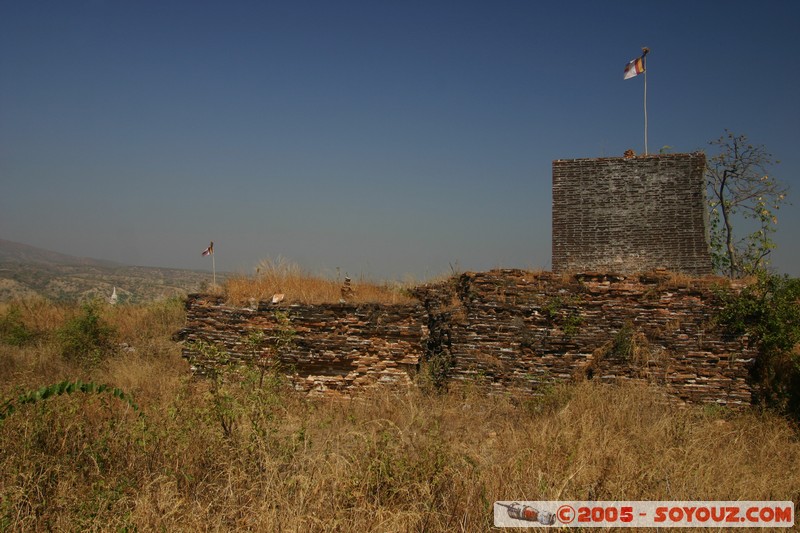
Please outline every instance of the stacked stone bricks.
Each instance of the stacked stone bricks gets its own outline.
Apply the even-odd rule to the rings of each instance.
[[[445,355],[450,363],[450,383],[475,382],[490,390],[539,394],[555,383],[586,379],[607,381],[642,380],[660,385],[665,391],[682,401],[737,406],[751,403],[751,389],[746,378],[756,352],[746,346],[746,338],[726,334],[712,320],[719,305],[712,282],[681,281],[663,274],[630,276],[597,274],[570,276],[512,270],[498,270],[484,273],[467,273],[436,285],[416,288],[419,305],[340,304],[275,306],[265,302],[251,307],[230,306],[220,297],[193,295],[187,301],[187,327],[177,336],[184,341],[184,354],[200,374],[218,365],[252,361],[256,356],[247,340],[253,331],[263,331],[266,344],[277,338],[281,325],[275,310],[286,315],[294,335],[292,345],[276,356],[298,390],[326,394],[347,393],[384,384],[410,386],[426,357]],[[223,360],[211,359],[198,348],[198,340],[222,348]]]
[[[418,305],[338,304],[277,306],[261,301],[257,306],[241,307],[227,305],[222,297],[195,294],[187,297],[187,326],[176,335],[184,342],[184,356],[188,358],[195,372],[205,374],[221,365],[252,363],[263,355],[290,375],[297,390],[323,393],[352,390],[383,384],[397,384],[408,385],[421,356],[425,309]],[[198,341],[221,348],[225,356],[210,355],[197,348]],[[270,350],[280,335],[290,333],[292,339],[288,346],[279,350]],[[264,332],[263,343],[256,349],[250,340],[253,332]],[[289,320],[286,324],[279,320],[281,313]]]
[[[706,159],[702,153],[618,158],[557,160],[553,162],[552,261],[554,272],[583,272],[588,270],[623,273],[642,272],[659,268],[696,275],[711,274],[711,263],[707,234],[707,211],[704,174]]]

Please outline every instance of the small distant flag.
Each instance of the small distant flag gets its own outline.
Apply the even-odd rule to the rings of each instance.
[[[644,47],[643,49],[643,54],[638,58],[631,61],[625,66],[624,73],[624,79],[626,80],[645,72],[645,57],[649,51],[649,48]]]
[[[206,256],[213,255],[213,241],[211,241],[209,246],[202,252],[202,256]]]

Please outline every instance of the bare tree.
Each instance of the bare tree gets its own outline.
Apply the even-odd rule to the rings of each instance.
[[[787,186],[769,175],[767,171],[775,162],[763,145],[751,145],[745,135],[736,135],[726,130],[724,135],[709,144],[717,148],[717,153],[709,158],[706,172],[710,209],[712,258],[715,270],[731,277],[739,277],[763,270],[769,265],[769,255],[776,245],[771,238],[777,224],[776,212],[785,201],[788,190]],[[742,224],[750,233],[738,239],[734,233],[734,222]]]

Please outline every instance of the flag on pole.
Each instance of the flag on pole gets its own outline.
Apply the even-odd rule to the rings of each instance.
[[[213,248],[214,244],[212,240],[208,247],[202,252],[202,256],[211,256],[212,262],[213,282],[213,286],[216,287],[216,272],[215,263],[214,250]]]
[[[626,80],[645,72],[645,57],[649,51],[649,48],[643,48],[643,53],[640,57],[633,60],[627,63],[624,70],[624,79]]]

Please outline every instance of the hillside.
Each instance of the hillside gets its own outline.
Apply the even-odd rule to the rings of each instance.
[[[477,374],[472,382],[452,383],[449,391],[370,389],[357,401],[328,401],[301,395],[280,371],[230,365],[212,380],[187,379],[190,370],[170,336],[186,322],[183,307],[176,301],[101,309],[101,318],[112,327],[124,349],[109,348],[101,365],[89,370],[87,360],[64,355],[58,334],[76,310],[54,305],[21,306],[18,317],[36,341],[13,338],[14,345],[0,337],[0,458],[0,531],[201,531],[492,532],[494,500],[623,500],[757,500],[800,501],[800,443],[796,426],[773,413],[747,408],[737,412],[716,405],[679,408],[664,400],[661,388],[625,382],[610,387],[596,379],[545,388],[538,397],[488,393]],[[105,393],[92,389],[59,395],[50,385],[76,381],[111,386]],[[35,393],[27,402],[18,399],[27,392]]]
[[[137,303],[178,296],[203,289],[210,283],[211,276],[208,272],[152,267],[126,266],[109,261],[72,256],[0,239],[0,301],[39,296],[56,301],[76,301],[95,298],[108,298],[116,286],[119,303]]]
[[[0,239],[0,263],[36,264],[43,265],[74,265],[110,267],[123,265],[111,261],[94,259],[90,258],[73,256],[36,247],[21,243]]]

